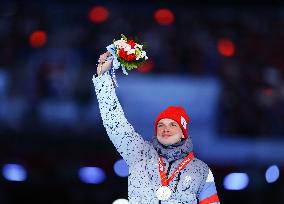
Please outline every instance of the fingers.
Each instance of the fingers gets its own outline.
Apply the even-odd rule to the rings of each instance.
[[[112,61],[110,60],[106,60],[108,61],[104,61],[104,62],[99,64],[97,68],[97,74],[100,75],[101,75],[107,71],[111,69],[111,65]]]
[[[111,66],[112,60],[106,60],[108,56],[109,57],[111,55],[109,51],[106,52],[100,55],[98,62],[99,62],[99,63],[97,67],[97,74],[100,75],[101,75],[107,71],[110,70]]]
[[[99,64],[97,67],[97,74],[100,76],[102,73],[102,65]]]
[[[108,51],[106,52],[101,55],[100,55],[99,59],[99,63],[101,63],[105,61],[108,56],[110,56],[110,52]]]

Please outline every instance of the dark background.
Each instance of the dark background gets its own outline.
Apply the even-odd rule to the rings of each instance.
[[[149,78],[169,77],[169,83],[183,99],[184,94],[175,83],[171,83],[171,77],[188,77],[188,83],[210,79],[218,81],[218,94],[214,95],[217,101],[213,109],[215,113],[205,120],[196,118],[192,114],[193,141],[200,159],[208,163],[214,174],[218,192],[221,203],[248,203],[252,204],[273,203],[281,203],[284,198],[283,181],[284,145],[284,59],[283,55],[284,41],[284,8],[283,1],[203,1],[97,1],[59,0],[47,1],[0,1],[0,168],[9,162],[24,165],[28,175],[27,180],[20,182],[12,182],[0,175],[0,204],[24,203],[110,203],[119,198],[127,198],[127,178],[118,177],[113,170],[113,163],[121,158],[109,140],[102,124],[91,79],[95,71],[98,57],[114,39],[119,39],[121,32],[128,36],[137,37],[148,45],[147,54],[150,58],[149,63],[117,81],[127,83],[121,90],[127,91],[136,85],[130,83],[128,78],[140,77],[144,78],[140,92],[133,94],[129,97],[141,96],[147,102],[147,88],[143,89],[143,83],[152,83]],[[78,169],[84,166],[98,166],[104,170],[107,177],[102,184],[85,184],[78,178]],[[231,172],[246,172],[250,179],[249,185],[243,190],[226,190],[223,184],[224,177]],[[219,148],[203,146],[201,129],[209,126],[216,131],[208,136],[217,143],[223,144]],[[275,183],[265,182],[265,171],[271,165],[277,165],[280,170],[280,177]],[[97,6],[103,6],[108,12],[107,18],[100,21],[92,21],[89,16],[90,11]],[[153,15],[161,8],[169,9],[174,16],[173,21],[167,24],[170,17],[166,15],[160,17],[161,25]],[[126,114],[142,117],[135,104],[123,106]],[[31,43],[31,35],[36,31],[44,31],[47,36],[45,44],[39,37]],[[146,118],[152,107],[149,102],[143,111]],[[195,102],[193,109],[197,109],[197,115],[204,113]],[[122,105],[130,100],[121,93]],[[133,121],[134,128],[143,129],[140,123]],[[148,116],[148,122],[152,125],[155,118]],[[235,149],[230,152],[227,140]],[[149,139],[153,133],[149,132],[144,138]],[[192,84],[193,90],[199,90],[197,85]],[[99,20],[103,14],[94,13]],[[205,107],[210,103],[210,96],[206,102]],[[213,88],[208,85],[205,90]],[[156,99],[152,94],[151,101]],[[230,48],[232,42],[234,51]]]

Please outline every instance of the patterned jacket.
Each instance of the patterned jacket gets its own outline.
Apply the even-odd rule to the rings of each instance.
[[[93,76],[93,81],[99,105],[100,111],[104,126],[110,139],[120,154],[126,162],[129,168],[128,185],[128,198],[130,204],[198,204],[218,204],[219,202],[212,173],[207,165],[199,159],[195,158],[178,174],[174,178],[169,184],[169,186],[173,193],[169,199],[165,201],[159,201],[155,194],[161,183],[158,167],[159,154],[152,142],[146,141],[136,132],[131,124],[126,119],[122,108],[117,98],[112,80],[108,72],[98,77]],[[169,161],[163,157],[168,177],[173,173],[182,160],[180,159]],[[186,139],[191,143],[191,138],[189,137]]]

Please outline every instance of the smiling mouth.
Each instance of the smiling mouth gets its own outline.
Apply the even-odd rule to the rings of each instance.
[[[166,137],[167,138],[172,136],[170,135],[162,135],[162,137]]]

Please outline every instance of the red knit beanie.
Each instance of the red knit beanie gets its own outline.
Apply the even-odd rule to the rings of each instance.
[[[182,130],[185,140],[188,136],[188,124],[190,120],[190,119],[186,113],[185,109],[183,107],[179,106],[170,106],[167,108],[158,115],[156,120],[155,123],[155,133],[157,133],[157,125],[160,120],[166,118],[171,119],[177,122]]]

